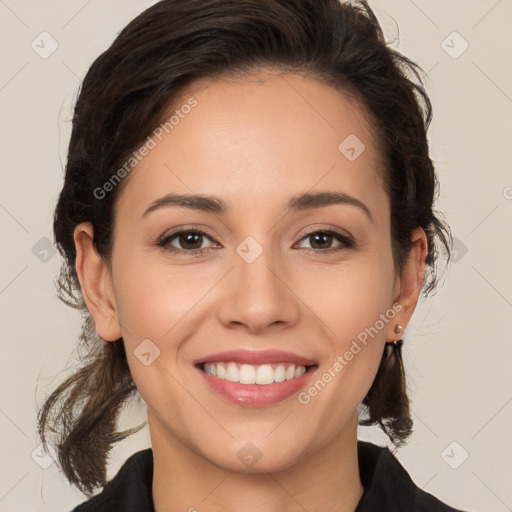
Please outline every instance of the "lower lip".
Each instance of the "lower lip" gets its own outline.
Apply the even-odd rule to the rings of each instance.
[[[270,406],[286,399],[300,390],[315,371],[317,367],[311,367],[304,375],[290,380],[266,385],[250,384],[243,384],[219,378],[212,376],[197,368],[211,389],[232,403],[245,407],[249,407],[258,408]]]

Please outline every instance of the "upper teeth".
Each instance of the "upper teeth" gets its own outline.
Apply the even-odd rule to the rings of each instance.
[[[217,363],[204,363],[203,370],[208,374],[223,379],[244,384],[259,384],[263,385],[275,382],[281,382],[299,377],[306,373],[306,367],[288,363],[254,365],[231,362],[221,362]]]

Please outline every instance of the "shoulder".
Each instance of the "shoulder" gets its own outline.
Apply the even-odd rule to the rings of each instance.
[[[358,440],[358,456],[361,481],[364,488],[364,492],[355,512],[370,512],[374,511],[399,512],[465,512],[451,507],[420,488],[415,484],[405,469],[387,447],[383,447],[364,441]]]
[[[100,493],[74,508],[71,512],[127,512],[131,511],[144,512],[154,512],[152,497],[153,455],[152,449],[148,448],[137,452],[128,458],[113,479],[106,484]]]

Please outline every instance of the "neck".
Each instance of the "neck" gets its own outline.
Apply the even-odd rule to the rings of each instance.
[[[354,512],[363,492],[363,487],[360,480],[357,453],[357,414],[353,416],[345,432],[295,465],[279,472],[245,473],[231,471],[215,465],[179,441],[148,411],[149,426],[153,450],[154,466],[152,489],[155,512],[169,512],[177,510],[195,512],[233,512],[237,511],[254,512],[264,510],[268,512],[302,512],[306,510],[321,510],[325,512]]]

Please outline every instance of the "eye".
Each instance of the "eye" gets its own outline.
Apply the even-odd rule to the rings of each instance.
[[[177,231],[161,239],[156,245],[170,252],[190,255],[199,254],[214,247],[204,247],[203,244],[207,239],[215,243],[209,235],[203,231],[195,229]],[[303,247],[307,252],[320,253],[328,253],[337,252],[346,248],[350,248],[355,246],[355,242],[349,237],[341,233],[331,230],[317,230],[309,233],[302,237],[300,241],[306,240],[310,241],[309,247]],[[337,246],[332,247],[333,242],[338,242]]]
[[[355,243],[350,237],[332,230],[317,230],[309,233],[300,240],[310,240],[310,247],[304,248],[309,251],[325,253],[337,252],[346,248],[354,247]],[[336,241],[340,243],[336,246],[332,248],[332,243]]]
[[[180,252],[188,254],[198,254],[212,247],[202,247],[205,239],[212,241],[214,240],[206,233],[202,231],[193,229],[195,230],[186,230],[178,231],[164,238],[156,244],[159,246],[171,252]],[[179,246],[177,248],[175,244]]]

